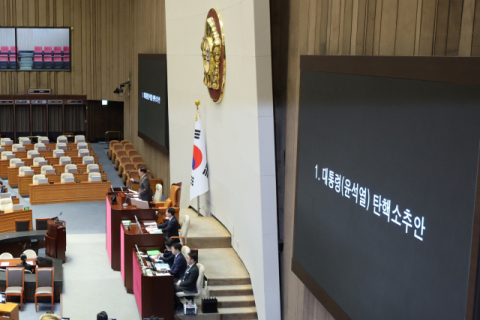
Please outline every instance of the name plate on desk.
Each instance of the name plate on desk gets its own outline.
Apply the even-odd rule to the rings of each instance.
[[[15,158],[15,154],[9,154],[5,155],[6,159],[11,159]]]
[[[75,182],[74,177],[65,177],[64,180],[65,183],[70,183]]]
[[[24,205],[22,204],[17,204],[13,205],[13,210],[16,211],[22,210],[24,209]]]
[[[94,160],[92,159],[83,159],[84,164],[94,164]],[[90,172],[98,172],[98,170],[94,171],[91,169]]]
[[[34,175],[34,170],[25,170],[24,172],[24,176],[27,176]]]
[[[4,147],[0,147],[0,152],[6,151],[5,150],[5,148]]]
[[[38,139],[39,144],[40,143],[47,144],[49,143],[49,140],[47,139]],[[39,146],[38,145],[37,150],[46,150],[46,146]]]
[[[75,168],[69,168],[68,171],[68,173],[77,173],[77,169]]]
[[[42,178],[37,180],[38,182],[38,184],[48,184],[48,178]]]
[[[93,182],[98,182],[102,181],[102,177],[100,176],[92,176],[91,178],[90,176],[90,181]]]
[[[38,166],[48,165],[48,161],[42,160],[44,161],[38,161]]]
[[[25,147],[23,146],[18,146],[16,149],[16,151],[25,151]]]
[[[5,140],[7,141],[3,141],[3,145],[12,145],[13,143],[13,141],[11,140]]]
[[[30,155],[31,159],[32,158],[40,157],[40,153],[36,152],[31,152]]]
[[[10,198],[11,196],[11,194],[9,193],[0,193],[0,199],[6,198]]]
[[[16,162],[14,163],[14,167],[19,167],[24,166],[24,162],[23,161],[21,162]]]
[[[45,172],[45,174],[55,174],[55,169],[46,169]]]

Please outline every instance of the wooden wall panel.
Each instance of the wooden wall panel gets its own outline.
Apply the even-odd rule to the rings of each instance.
[[[276,119],[276,130],[286,130],[286,137],[276,137],[278,155],[285,151],[285,203],[279,205],[280,236],[285,245],[281,260],[282,296],[283,319],[309,319],[320,320],[333,319],[329,313],[313,296],[291,271],[291,266],[293,239],[293,216],[295,205],[296,158],[299,90],[299,63],[300,55],[321,55],[330,54],[355,55],[458,56],[480,56],[480,0],[288,0],[290,5],[284,6],[274,5],[275,0],[270,0],[272,17],[284,10],[288,10],[288,48],[282,48],[288,55],[288,65],[286,74],[274,71],[274,104],[276,112],[281,109],[285,116],[285,127],[278,129],[281,122]],[[276,53],[285,37],[276,37],[272,30],[272,63],[275,67],[284,57]],[[282,20],[272,19],[272,29],[282,27]],[[286,96],[280,91],[287,87]],[[284,145],[278,141],[287,141]]]
[[[71,94],[86,95],[89,100],[108,100],[124,102],[124,137],[133,143],[146,162],[155,177],[163,178],[165,194],[169,197],[169,156],[152,147],[137,136],[138,108],[137,86],[138,72],[138,53],[166,53],[166,43],[165,0],[104,0],[100,1],[90,0],[0,0],[0,26],[39,26],[72,27],[71,36],[71,72],[0,72],[0,94],[25,94],[29,88],[51,88],[54,94]],[[121,95],[112,93],[120,83],[126,82],[129,77],[132,83],[131,88]]]

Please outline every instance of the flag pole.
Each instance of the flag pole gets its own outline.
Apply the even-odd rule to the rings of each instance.
[[[197,196],[197,215],[200,216],[200,196],[201,195]],[[195,103],[197,111],[196,116],[196,121],[198,120],[198,116],[199,110],[200,101],[198,100],[196,100]]]

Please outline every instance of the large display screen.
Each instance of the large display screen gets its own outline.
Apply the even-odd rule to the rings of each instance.
[[[138,75],[138,135],[145,140],[161,149],[168,150],[169,146],[168,112],[167,83],[166,54],[139,54]]]
[[[19,27],[15,28],[0,28],[0,71],[71,71],[70,33],[70,29],[65,27],[53,28],[40,28]]]
[[[296,207],[293,262],[306,272],[350,318],[356,320],[465,319],[472,243],[474,239],[474,215],[480,139],[480,87],[471,85],[307,71],[302,71],[301,76]]]

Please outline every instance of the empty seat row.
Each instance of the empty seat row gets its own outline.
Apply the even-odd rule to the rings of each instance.
[[[9,51],[9,46],[1,46],[0,51],[0,69],[15,69],[17,64],[17,51],[19,50],[15,50],[15,46],[11,46]]]
[[[23,176],[34,175],[34,171],[31,167],[27,166],[23,166],[19,168],[19,176]],[[40,169],[41,174],[55,174],[55,169],[53,166],[49,165],[42,165]],[[78,169],[77,165],[73,164],[66,164],[64,170],[65,173],[77,173]],[[99,172],[99,165],[97,164],[88,164],[86,168],[87,172],[87,173],[94,172]]]
[[[46,184],[48,183],[48,179],[45,174],[41,174],[37,175],[32,176],[32,183],[35,185],[42,184]],[[75,182],[75,177],[73,173],[62,173],[61,176],[61,183],[71,183]],[[90,172],[88,175],[88,181],[91,182],[102,181],[101,173],[97,172]]]

